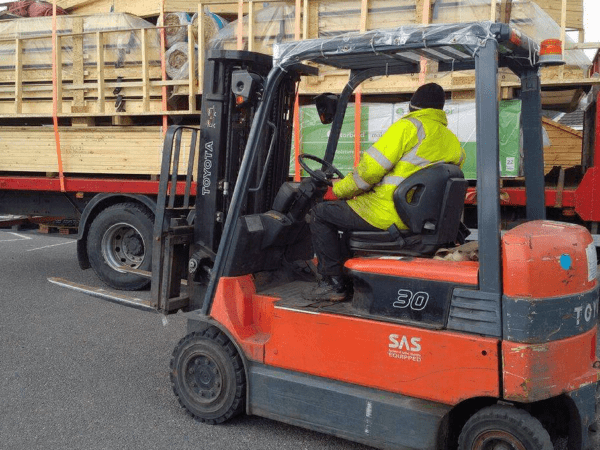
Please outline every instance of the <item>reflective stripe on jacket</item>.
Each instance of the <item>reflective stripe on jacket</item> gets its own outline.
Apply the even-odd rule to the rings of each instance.
[[[407,229],[396,212],[393,200],[393,192],[402,181],[415,172],[434,163],[442,161],[462,166],[465,159],[465,153],[456,137],[447,127],[447,119],[444,111],[436,109],[423,109],[408,114],[391,126],[386,133],[363,154],[358,165],[353,172],[334,185],[334,194],[341,199],[347,199],[351,208],[370,224],[381,229],[386,229],[394,223],[401,229]]]

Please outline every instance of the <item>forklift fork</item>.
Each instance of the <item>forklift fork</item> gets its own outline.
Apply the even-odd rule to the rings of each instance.
[[[186,276],[190,245],[193,241],[194,227],[189,223],[194,206],[190,204],[191,187],[193,176],[193,166],[196,154],[199,128],[188,126],[170,126],[165,137],[163,149],[163,155],[153,235],[151,285],[152,302],[157,310],[166,314],[189,305],[189,296],[187,292],[182,292],[182,284],[181,279]],[[191,132],[184,192],[177,192],[177,185],[181,153],[182,136],[185,129]]]

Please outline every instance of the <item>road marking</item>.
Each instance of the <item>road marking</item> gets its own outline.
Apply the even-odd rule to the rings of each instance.
[[[26,250],[27,252],[44,249],[48,248],[53,247],[70,244],[76,243],[78,241],[68,241],[70,242],[65,242],[57,244],[54,244],[32,249]]]
[[[11,232],[6,232],[7,234],[11,234],[18,237],[17,239],[0,239],[0,242],[10,242],[24,240],[29,240],[33,238],[27,236],[21,235],[17,233]]]

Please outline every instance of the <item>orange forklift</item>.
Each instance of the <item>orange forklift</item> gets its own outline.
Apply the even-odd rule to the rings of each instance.
[[[568,442],[568,450],[599,450],[600,362],[597,357],[598,291],[596,250],[590,233],[582,226],[545,221],[544,190],[539,67],[544,61],[537,44],[507,24],[485,23],[415,26],[275,45],[274,58],[247,52],[210,51],[208,58],[200,129],[172,126],[167,134],[153,242],[152,301],[111,299],[130,306],[169,313],[184,309],[188,319],[188,333],[175,348],[171,362],[171,385],[182,406],[197,420],[215,425],[243,412],[258,415],[384,449],[439,450],[552,450],[557,441]],[[459,242],[466,181],[458,168],[441,164],[421,170],[397,187],[395,205],[409,229],[343,235],[350,249],[345,269],[354,286],[349,302],[310,301],[303,293],[316,282],[309,266],[313,255],[307,216],[314,203],[322,201],[337,169],[332,165],[346,107],[356,87],[368,78],[418,73],[423,59],[435,63],[440,73],[474,69],[476,75],[479,262],[433,260],[435,249]],[[521,78],[522,123],[528,221],[501,235],[499,199],[498,68],[508,68]],[[325,122],[332,120],[330,136],[323,158],[302,154],[301,162],[311,176],[298,183],[288,181],[294,97],[300,78],[317,70],[306,62],[350,70],[349,82],[339,96],[317,105]],[[198,186],[195,204],[188,188],[180,199],[175,187],[183,132],[191,132],[190,161],[198,138]]]

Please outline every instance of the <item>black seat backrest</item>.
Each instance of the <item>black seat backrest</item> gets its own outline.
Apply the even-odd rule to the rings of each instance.
[[[441,244],[455,241],[460,224],[468,182],[464,178],[462,170],[457,165],[442,163],[437,163],[416,172],[403,181],[394,192],[394,203],[399,216],[412,233],[424,236],[425,240]]]

